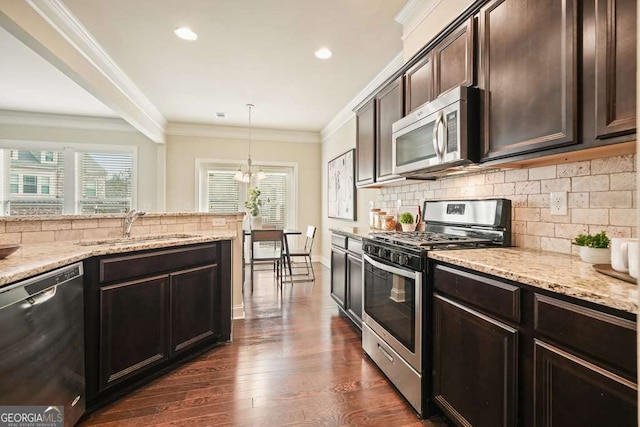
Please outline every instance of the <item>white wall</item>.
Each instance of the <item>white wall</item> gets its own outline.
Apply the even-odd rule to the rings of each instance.
[[[135,208],[150,211],[164,211],[162,200],[158,201],[158,193],[163,193],[162,182],[157,177],[163,172],[158,169],[158,153],[164,151],[164,144],[156,144],[140,133],[134,130],[126,131],[76,129],[56,127],[11,125],[1,124],[0,129],[0,140],[17,141],[52,142],[64,148],[65,143],[81,144],[124,145],[137,147],[138,168],[137,181],[137,202]]]
[[[369,202],[375,200],[379,193],[379,189],[365,189],[357,190],[356,195],[357,206],[356,209],[356,222],[344,220],[329,218],[327,208],[327,164],[331,160],[356,146],[356,118],[355,115],[341,127],[322,141],[322,159],[321,164],[323,164],[321,185],[322,197],[321,210],[322,208],[322,224],[321,228],[322,242],[322,260],[328,267],[330,260],[331,234],[329,228],[350,227],[363,227],[368,228],[368,220]]]
[[[234,160],[240,163],[246,162],[248,151],[248,140],[201,136],[188,136],[168,135],[166,145],[167,211],[197,211],[195,204],[195,165],[196,159]],[[320,207],[320,144],[312,143],[258,141],[252,140],[251,154],[254,162],[277,162],[296,163],[298,167],[298,176],[297,221],[296,228],[305,231],[307,225],[319,226],[321,222]],[[314,245],[314,254],[319,254],[321,245],[318,232]]]

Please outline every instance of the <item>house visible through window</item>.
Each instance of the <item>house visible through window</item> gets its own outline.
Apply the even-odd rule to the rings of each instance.
[[[68,147],[64,151],[46,150],[0,149],[0,159],[8,159],[0,163],[0,182],[8,183],[7,187],[0,189],[0,204],[3,208],[0,213],[6,215],[30,215],[94,213],[116,213],[127,212],[133,204],[133,179],[134,175],[133,150],[126,152],[84,152]],[[74,176],[74,180],[65,180],[66,171]],[[68,198],[66,204],[65,194]]]

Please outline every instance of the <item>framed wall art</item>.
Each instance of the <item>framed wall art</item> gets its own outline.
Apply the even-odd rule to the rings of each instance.
[[[328,162],[328,217],[356,221],[356,198],[355,175],[355,149],[351,149],[343,154]]]

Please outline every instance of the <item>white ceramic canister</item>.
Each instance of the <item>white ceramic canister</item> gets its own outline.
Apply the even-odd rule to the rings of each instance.
[[[639,250],[640,244],[636,238],[634,241],[630,241],[627,246],[628,252],[628,259],[629,275],[634,278],[638,280],[638,273],[640,261],[640,257]]]
[[[611,265],[614,270],[621,272],[628,272],[629,268],[628,263],[628,243],[633,241],[637,239],[625,238],[611,238]]]

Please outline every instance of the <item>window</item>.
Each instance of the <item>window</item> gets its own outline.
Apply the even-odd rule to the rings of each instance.
[[[111,152],[84,151],[73,148],[65,148],[61,150],[29,150],[29,143],[25,143],[26,148],[18,150],[11,147],[0,148],[0,206],[4,206],[0,215],[29,215],[103,213],[118,213],[128,211],[133,204],[134,162],[134,149],[124,152],[120,148]],[[64,179],[69,173],[74,179]]]
[[[85,214],[94,213],[120,213],[127,212],[132,207],[132,184],[133,156],[129,154],[122,154],[86,152],[76,154],[77,174],[77,180],[79,187],[78,211]]]
[[[83,182],[83,189],[84,197],[89,198],[95,198],[97,195],[97,182],[94,180],[88,180]]]
[[[37,178],[36,176],[28,175],[24,175],[23,178],[23,189],[22,193],[25,194],[37,194]]]
[[[18,193],[19,189],[19,176],[16,174],[11,174],[10,179],[10,194],[14,194]]]
[[[240,165],[236,164],[222,164],[210,163],[200,165],[201,186],[200,197],[200,209],[215,213],[233,213],[245,211],[244,203],[247,197],[248,184],[237,182],[233,178]],[[261,192],[261,197],[262,202],[261,215],[263,219],[263,224],[273,226],[277,228],[295,228],[294,177],[294,168],[290,166],[273,166],[263,165],[261,169],[265,172],[266,178],[254,184]]]
[[[40,182],[41,180],[41,189],[40,194],[47,195],[49,194],[50,190],[50,178],[48,177],[41,177]]]

